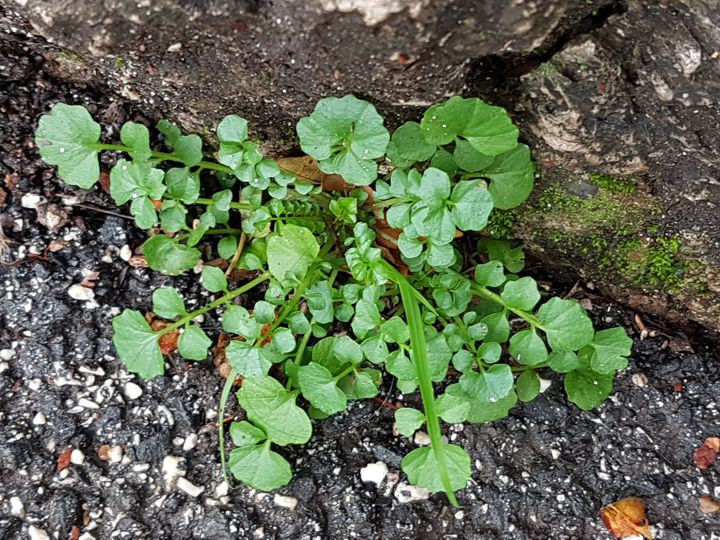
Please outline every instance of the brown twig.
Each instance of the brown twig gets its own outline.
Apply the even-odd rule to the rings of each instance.
[[[229,276],[237,264],[242,253],[246,241],[247,235],[243,232],[240,237],[236,251],[227,268],[225,272],[225,276]]]

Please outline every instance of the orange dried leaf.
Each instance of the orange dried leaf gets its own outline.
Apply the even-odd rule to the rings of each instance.
[[[283,171],[290,172],[296,175],[298,179],[317,184],[321,184],[324,191],[346,191],[350,189],[340,175],[334,174],[327,174],[321,171],[316,160],[308,156],[301,157],[290,157],[277,159],[276,162]]]
[[[720,502],[713,498],[709,496],[701,496],[699,500],[699,505],[700,511],[704,514],[709,514],[714,513],[720,511]]]
[[[56,468],[56,472],[60,472],[65,469],[68,468],[71,462],[72,447],[67,447],[58,457]]]
[[[160,336],[158,343],[162,354],[167,355],[177,350],[179,335],[179,329],[176,329]],[[152,320],[152,315],[148,314],[151,318],[149,321],[151,328],[154,332],[158,332],[171,325],[172,323],[160,320]]]
[[[716,453],[720,453],[720,437],[708,437],[704,442],[704,446],[706,446],[710,448],[716,452]]]
[[[714,449],[704,445],[699,447],[695,451],[694,456],[694,460],[696,464],[699,469],[704,470],[708,469],[715,461],[717,457],[717,453]]]
[[[617,538],[641,535],[648,540],[652,540],[653,536],[649,528],[648,522],[645,516],[645,504],[642,499],[635,497],[629,497],[606,506],[601,509],[601,516],[604,524],[609,531]]]
[[[104,445],[102,445],[98,448],[97,453],[100,459],[104,461],[109,461],[110,459],[109,452],[110,454],[111,446],[107,444]]]

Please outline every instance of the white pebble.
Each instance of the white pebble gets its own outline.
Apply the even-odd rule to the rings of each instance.
[[[25,512],[24,505],[22,501],[19,497],[16,496],[9,499],[10,507],[10,513],[15,516],[21,518],[25,518]]]
[[[388,472],[388,467],[383,461],[379,461],[377,462],[369,464],[360,470],[360,474],[362,482],[369,483],[373,483],[380,487]]]
[[[415,433],[414,440],[415,444],[419,446],[427,446],[431,444],[431,441],[429,436],[426,432],[422,431],[418,431]]]
[[[21,201],[21,207],[29,209],[37,209],[39,205],[45,202],[45,199],[41,196],[37,194],[31,193],[27,193],[22,196]]]
[[[125,244],[120,248],[119,255],[122,260],[126,262],[127,262],[132,258],[133,254],[131,249],[129,245]]]
[[[143,392],[140,386],[132,382],[127,382],[124,387],[124,392],[127,398],[131,400],[135,400],[141,396]]]
[[[51,540],[47,532],[32,525],[28,526],[28,534],[31,540]]]
[[[196,498],[204,491],[204,487],[200,486],[196,486],[183,477],[179,477],[177,480],[177,488],[192,497]]]
[[[78,465],[82,465],[84,463],[85,457],[83,452],[78,449],[73,449],[71,453],[70,459],[71,463]]]
[[[111,463],[118,463],[122,460],[123,454],[123,450],[121,446],[117,445],[112,446],[108,452],[108,456]]]
[[[196,447],[198,441],[198,437],[196,434],[192,433],[193,434],[188,435],[185,439],[182,447],[184,451],[188,451]]]
[[[560,459],[558,458],[562,455],[561,454],[560,450],[553,448],[550,451],[552,458],[555,460]]]
[[[98,409],[101,407],[96,403],[86,398],[80,398],[78,401],[78,405],[86,409]]]
[[[215,495],[217,498],[221,498],[227,495],[229,491],[229,486],[227,482],[223,481],[217,485],[215,489]]]
[[[162,468],[162,472],[165,482],[166,491],[172,490],[179,478],[185,475],[185,470],[180,466],[184,463],[184,459],[180,457],[170,455],[163,458]]]
[[[167,49],[168,52],[176,52],[180,51],[182,47],[182,43],[178,43],[175,43],[169,46]]]
[[[274,503],[278,506],[284,507],[290,509],[288,510],[294,511],[297,505],[298,501],[295,497],[293,497],[276,494],[274,497]]]
[[[633,383],[639,387],[643,387],[647,385],[648,381],[648,380],[647,376],[643,373],[636,373],[632,375],[631,379]]]
[[[17,353],[12,349],[4,349],[0,350],[0,359],[7,361],[11,360],[15,355]]]
[[[47,421],[45,416],[42,412],[38,412],[34,417],[32,421],[33,425],[45,425]]]
[[[90,288],[82,286],[81,284],[74,284],[68,288],[68,293],[70,297],[76,300],[85,301],[93,300],[95,295],[94,290]]]
[[[460,520],[464,519],[464,511],[461,510],[461,511],[456,512],[454,516],[456,518],[454,519]]]
[[[552,385],[552,381],[550,380],[539,377],[540,383],[540,393],[542,393],[546,391]]]
[[[430,497],[430,491],[425,488],[414,486],[401,482],[396,487],[394,494],[399,503],[403,504],[417,501],[426,500]]]

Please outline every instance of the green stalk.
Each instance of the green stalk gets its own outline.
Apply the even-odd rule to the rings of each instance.
[[[424,333],[424,326],[418,301],[418,294],[403,275],[387,263],[384,264],[392,279],[399,287],[403,304],[405,308],[407,321],[410,332],[410,339],[413,355],[414,365],[418,379],[425,414],[425,418],[432,449],[437,463],[439,475],[447,497],[451,504],[455,507],[459,506],[450,482],[446,464],[439,419],[435,406],[435,399],[427,352],[427,346]]]
[[[223,475],[223,479],[229,484],[227,470],[225,451],[224,426],[224,415],[227,403],[234,382],[239,372],[233,368],[230,373],[223,387],[219,403],[218,418],[219,440],[219,446],[221,461],[221,467]]]
[[[161,330],[158,334],[161,335],[168,333],[184,325],[195,318],[233,300],[236,297],[253,288],[268,279],[270,276],[269,272],[265,272],[251,281],[240,287],[231,291],[204,307],[189,313],[174,323]]]
[[[519,316],[533,327],[545,331],[540,320],[532,314],[522,310],[508,306],[504,301],[501,296],[493,292],[486,288],[476,284],[472,284],[471,288],[473,293],[477,296],[491,301],[500,305],[505,309]]]

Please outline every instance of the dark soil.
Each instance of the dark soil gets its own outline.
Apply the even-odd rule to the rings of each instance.
[[[719,464],[700,472],[692,455],[708,436],[720,436],[720,363],[709,345],[694,345],[695,352],[673,352],[684,343],[661,335],[640,340],[630,314],[580,286],[575,297],[592,299],[592,314],[601,327],[622,324],[638,339],[630,368],[619,375],[614,396],[599,410],[585,413],[568,403],[557,380],[536,402],[516,408],[508,419],[485,426],[449,426],[447,436],[469,450],[474,462],[473,482],[458,496],[463,509],[452,509],[441,494],[414,503],[400,503],[391,481],[397,481],[401,457],[416,445],[392,432],[392,409],[373,401],[354,404],[348,412],[316,424],[312,443],[284,452],[295,464],[295,480],[279,493],[297,500],[296,509],[286,508],[287,501],[239,486],[224,495],[217,446],[217,406],[222,382],[211,363],[172,362],[165,377],[148,382],[127,374],[112,350],[110,319],[124,306],[148,310],[151,290],[170,279],[131,266],[117,253],[125,246],[135,249],[144,240],[127,219],[86,208],[115,210],[100,190],[85,194],[58,184],[53,172],[40,162],[31,140],[37,117],[56,101],[85,104],[104,125],[114,125],[135,113],[124,104],[109,101],[99,89],[75,88],[50,78],[44,58],[35,56],[21,39],[0,40],[0,197],[0,223],[7,242],[0,274],[0,538],[152,538],[157,539],[224,538],[548,539],[610,538],[598,515],[602,506],[627,496],[643,497],[658,539],[708,540],[720,531],[720,514],[702,515],[697,502],[702,494],[720,498]],[[162,466],[176,456],[187,481],[204,490],[197,498],[174,486],[166,486]],[[100,273],[91,302],[71,299],[67,289],[93,271]],[[360,469],[379,460],[391,471],[380,487],[360,481]],[[204,302],[193,275],[172,280],[185,296]],[[21,207],[24,194],[42,195],[39,209]],[[53,230],[39,223],[49,212],[65,223]],[[131,400],[129,382],[139,385],[143,394]],[[388,400],[394,404],[401,397],[389,388]],[[218,330],[210,317],[204,323],[209,331]],[[68,448],[76,450],[67,464]]]

